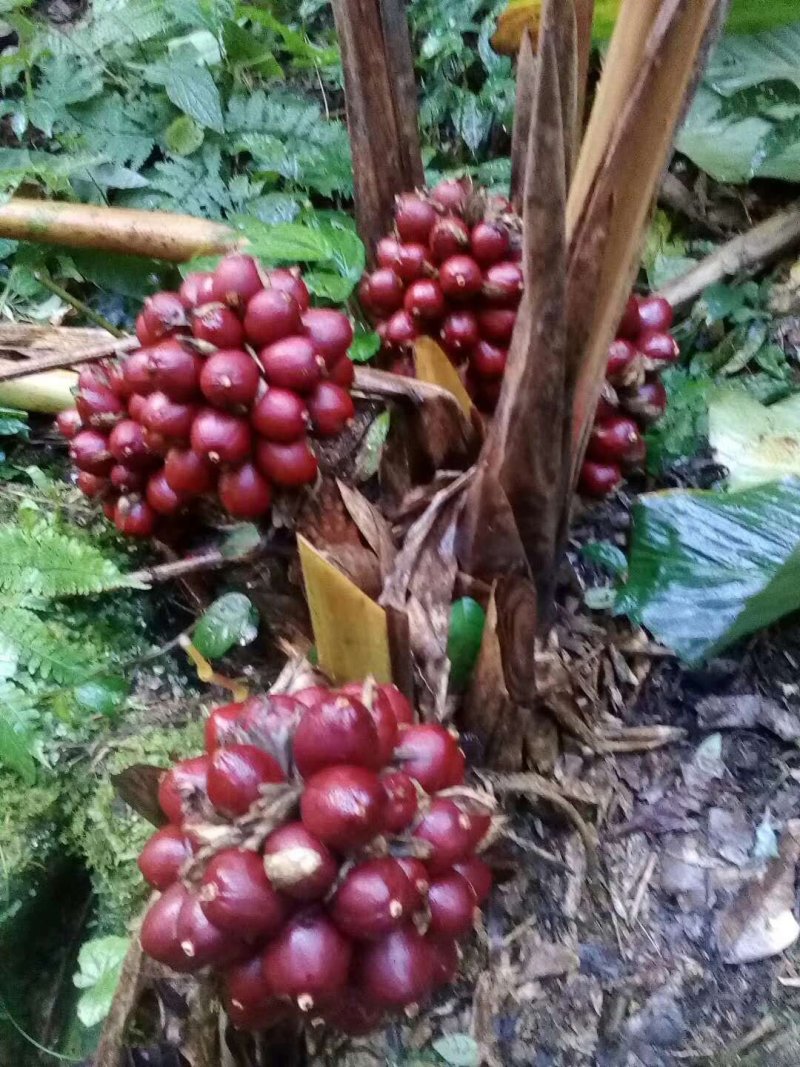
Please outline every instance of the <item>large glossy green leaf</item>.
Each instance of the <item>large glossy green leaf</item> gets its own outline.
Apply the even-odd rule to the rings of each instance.
[[[800,608],[800,479],[793,478],[736,492],[671,491],[644,496],[635,507],[629,577],[617,600],[616,610],[643,624],[687,662],[700,662],[743,637]]]
[[[258,611],[248,597],[241,593],[231,592],[225,594],[214,601],[199,620],[193,634],[193,643],[201,654],[210,659],[215,659],[224,655],[236,645],[245,645],[254,640],[257,634],[259,618]]]
[[[717,459],[728,471],[728,482],[732,489],[740,489],[789,476],[800,477],[800,393],[780,402],[766,407],[741,389],[717,389],[709,399],[709,441]]]

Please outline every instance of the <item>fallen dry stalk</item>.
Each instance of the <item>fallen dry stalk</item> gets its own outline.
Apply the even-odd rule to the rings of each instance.
[[[54,355],[50,354],[22,361],[0,361],[0,383],[9,382],[60,369],[66,369],[86,363],[94,362],[129,352],[139,346],[136,337],[124,337],[119,339],[109,338],[108,343],[95,345],[82,351],[68,351],[64,354]]]

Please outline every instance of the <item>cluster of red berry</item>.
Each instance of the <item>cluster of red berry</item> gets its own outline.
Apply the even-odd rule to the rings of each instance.
[[[232,1023],[244,1029],[260,1030],[286,1018],[320,1019],[346,1033],[365,1033],[379,1026],[385,1013],[416,1005],[456,974],[459,958],[457,941],[471,932],[478,908],[491,890],[491,870],[475,853],[492,826],[492,803],[489,797],[462,786],[466,764],[456,736],[439,724],[416,724],[412,707],[396,687],[364,682],[333,690],[319,685],[287,695],[270,694],[216,709],[206,722],[206,754],[175,764],[160,780],[159,803],[170,824],[153,834],[138,861],[145,879],[162,893],[147,912],[140,935],[144,952],[177,971],[192,972],[209,966],[220,974],[223,1000]],[[288,793],[288,801],[277,819],[271,813]]]
[[[663,414],[667,405],[667,393],[658,375],[678,360],[680,353],[677,342],[669,332],[673,322],[673,308],[663,297],[631,295],[615,338],[609,349],[605,388],[598,405],[584,463],[580,473],[579,490],[587,496],[602,497],[613,492],[620,484],[626,471],[641,467],[646,459],[646,445],[642,432]]]
[[[392,359],[395,373],[414,373],[407,355],[415,339],[422,334],[435,338],[462,372],[467,389],[480,409],[490,413],[496,405],[523,285],[520,257],[520,221],[505,198],[488,196],[474,189],[469,180],[448,180],[429,191],[398,197],[395,213],[395,232],[380,241],[376,250],[378,268],[363,278],[359,291],[361,304],[376,324],[385,355]]]
[[[86,495],[101,500],[106,516],[126,535],[148,537],[160,517],[176,515],[194,498],[215,492],[222,507],[234,518],[259,518],[269,511],[273,487],[297,487],[315,480],[318,464],[308,438],[309,431],[323,436],[339,434],[354,413],[350,391],[354,371],[347,352],[354,336],[350,320],[337,310],[310,308],[309,291],[296,270],[279,269],[266,273],[250,255],[230,254],[212,272],[189,274],[178,292],[159,292],[146,300],[135,326],[140,347],[119,363],[94,364],[80,372],[76,408],[59,415],[59,430],[71,441],[70,455],[79,472],[78,485]]]

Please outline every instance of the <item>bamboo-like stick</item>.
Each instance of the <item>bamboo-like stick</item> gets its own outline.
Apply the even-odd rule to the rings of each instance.
[[[0,360],[0,383],[7,383],[48,372],[67,369],[82,364],[98,361],[123,354],[138,347],[137,338],[128,336],[117,339],[111,337],[107,343],[97,345],[82,351],[68,351],[63,354],[53,355],[49,353],[43,356],[21,361]]]
[[[44,373],[29,374],[20,380],[1,382],[0,387],[0,405],[35,413],[54,414],[74,406],[73,390],[77,383],[77,374],[63,370],[52,370]],[[0,361],[0,368],[7,366],[6,361]]]

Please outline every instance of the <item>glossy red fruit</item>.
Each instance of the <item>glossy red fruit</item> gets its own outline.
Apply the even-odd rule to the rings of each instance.
[[[192,404],[185,404],[174,401],[163,392],[154,392],[148,396],[142,411],[141,422],[146,429],[167,441],[182,443],[188,441],[198,408]]]
[[[403,308],[393,314],[386,324],[386,340],[388,344],[398,348],[402,348],[413,343],[418,336],[418,330],[414,320],[410,313]]]
[[[369,687],[363,683],[348,683],[340,688],[341,693],[355,698],[365,706],[373,719],[378,735],[379,766],[383,766],[391,761],[398,736],[398,724],[391,702],[383,692],[376,686]]]
[[[105,435],[96,430],[86,429],[81,431],[72,439],[69,451],[70,457],[75,466],[80,470],[101,477],[108,475],[114,463],[114,458],[109,448],[109,442]]]
[[[323,359],[317,354],[314,343],[310,338],[303,335],[293,335],[282,339],[260,351],[259,360],[264,370],[269,385],[293,390],[300,393],[309,393],[320,381],[325,365]]]
[[[237,740],[239,731],[239,723],[245,704],[244,702],[235,702],[218,707],[212,710],[205,722],[204,729],[204,736],[206,752],[210,754],[218,748]]]
[[[443,322],[440,336],[443,347],[449,356],[458,362],[465,358],[477,343],[480,337],[477,319],[472,312],[465,310],[460,310],[449,313]]]
[[[499,308],[492,308],[479,312],[477,317],[480,334],[484,339],[500,346],[507,347],[512,337],[517,315],[515,310]]]
[[[349,392],[330,381],[321,381],[308,398],[308,408],[313,428],[317,434],[324,436],[334,436],[342,432],[355,415],[355,407]]]
[[[402,281],[406,285],[425,276],[433,270],[428,258],[428,249],[422,244],[409,243],[400,245],[396,261],[392,268]]]
[[[124,402],[110,387],[96,386],[91,389],[87,388],[78,393],[75,399],[76,408],[84,425],[92,427],[107,432],[123,418],[126,411]]]
[[[278,485],[288,487],[298,487],[312,482],[316,479],[318,468],[318,460],[305,439],[286,444],[269,441],[260,441],[256,448],[256,463],[260,471],[271,481]]]
[[[593,497],[601,498],[611,494],[622,482],[622,474],[619,465],[612,463],[601,463],[585,460],[581,468],[579,480],[579,490],[582,494]]]
[[[431,883],[428,898],[428,906],[430,914],[430,932],[437,937],[460,938],[468,934],[473,928],[477,909],[475,894],[464,878],[453,871],[433,879]]]
[[[149,372],[154,388],[166,394],[174,401],[185,403],[196,399],[198,390],[200,373],[203,365],[200,357],[175,339],[168,339],[156,345],[149,352]]]
[[[240,723],[245,738],[275,754],[281,763],[289,764],[289,748],[299,721],[305,709],[298,701],[286,694],[266,694],[250,698],[244,703]]]
[[[144,438],[142,425],[132,420],[124,420],[115,426],[109,437],[108,447],[116,461],[136,470],[147,469],[153,466],[157,461],[157,457],[148,446]]]
[[[261,785],[285,782],[285,774],[275,758],[255,745],[233,744],[226,747],[216,749],[209,759],[207,785],[208,796],[214,807],[225,814],[235,817],[246,813],[253,802],[261,796]]]
[[[89,498],[95,498],[106,495],[110,487],[109,480],[89,473],[84,471],[80,471],[77,477],[76,483],[80,491]]]
[[[290,293],[278,288],[266,288],[256,294],[248,303],[244,319],[244,331],[250,344],[257,347],[269,345],[282,338],[298,332],[301,326],[301,312],[298,303]],[[240,347],[238,345],[224,347]]]
[[[246,305],[255,294],[263,289],[264,285],[256,261],[250,256],[238,253],[232,253],[223,258],[214,271],[211,288],[213,301],[220,302],[238,310]]]
[[[412,725],[415,721],[415,716],[413,706],[395,684],[385,684],[378,687],[379,692],[385,697],[391,707],[397,721],[398,725]]]
[[[437,987],[451,983],[459,972],[460,956],[457,942],[451,938],[439,937],[432,933],[428,933],[425,940],[429,944],[433,958],[433,978],[434,986]]]
[[[164,890],[176,881],[181,868],[192,853],[191,843],[178,826],[168,825],[157,831],[148,840],[138,858],[137,862],[144,879],[155,889]]]
[[[95,363],[83,367],[78,376],[78,387],[79,391],[88,390],[94,390],[99,388],[106,389],[111,387],[109,374],[110,368],[106,363]]]
[[[186,309],[178,294],[169,292],[159,292],[146,299],[136,325],[137,337],[142,345],[150,345],[176,331],[187,326]]]
[[[630,456],[637,454],[641,437],[638,428],[633,420],[621,416],[604,423],[595,423],[591,433],[587,449],[587,457],[600,463],[618,463],[624,461]]]
[[[450,257],[457,256],[469,249],[470,241],[470,232],[463,220],[454,216],[447,216],[438,220],[433,226],[429,240],[429,247],[436,263],[442,263]]]
[[[133,470],[122,464],[115,464],[112,468],[110,474],[111,484],[121,492],[126,493],[138,492],[143,488],[146,483],[146,478],[144,472]]]
[[[159,784],[158,795],[159,806],[171,823],[179,824],[189,812],[196,809],[198,804],[207,794],[207,786],[209,758],[205,755],[179,761],[166,771]]]
[[[178,294],[182,302],[187,309],[192,309],[212,301],[213,272],[191,272],[185,278],[179,289]]]
[[[306,780],[325,768],[340,764],[348,764],[375,769],[381,766],[377,730],[371,714],[356,697],[332,693],[305,712],[295,733],[293,747],[295,766]]]
[[[442,318],[446,309],[444,294],[438,281],[431,279],[422,279],[411,284],[405,293],[404,302],[404,307],[411,315],[415,321],[433,322]]]
[[[316,351],[324,359],[326,366],[330,368],[342,358],[346,356],[354,336],[353,327],[348,317],[341,312],[325,308],[310,308],[302,314],[302,324],[307,334],[313,342]]]
[[[240,939],[247,941],[274,935],[288,918],[290,911],[289,903],[268,881],[260,854],[249,850],[227,849],[215,854],[206,868],[198,893],[201,907],[208,920],[220,929],[236,935]]]
[[[395,223],[399,235],[404,242],[427,244],[433,227],[439,216],[437,210],[430,202],[412,194],[408,194],[398,198],[395,213]]]
[[[371,1000],[388,1007],[402,1008],[417,1004],[428,996],[434,985],[434,959],[429,943],[413,926],[407,925],[390,933],[381,940],[364,946],[361,950],[356,966],[358,985]]]
[[[368,296],[370,307],[380,314],[387,315],[397,310],[403,305],[404,287],[401,277],[389,268],[379,268],[369,276],[368,291]]]
[[[120,497],[116,504],[114,512],[114,524],[121,534],[129,537],[146,538],[152,535],[156,522],[156,515],[150,505],[142,501],[126,497]]]
[[[284,443],[289,443],[305,436],[310,423],[307,405],[293,390],[270,385],[256,403],[251,412],[251,423],[258,433],[269,440]]]
[[[339,765],[321,770],[309,780],[301,799],[301,815],[303,823],[309,831],[331,848],[346,851],[361,847],[374,838],[382,830],[385,805],[385,798],[378,777],[374,772],[359,766]]]
[[[189,448],[172,448],[167,452],[164,468],[164,474],[167,482],[174,491],[185,497],[197,496],[209,491],[213,488],[215,477],[214,469],[208,461]]]
[[[245,519],[254,519],[265,515],[270,509],[272,497],[270,485],[253,463],[247,461],[242,466],[222,473],[218,483],[218,495],[223,506],[231,517]]]
[[[267,286],[275,290],[288,293],[296,301],[301,312],[307,311],[310,304],[310,292],[299,274],[289,269],[279,268],[268,273]]]
[[[403,771],[391,771],[381,775],[381,783],[386,799],[384,825],[387,832],[394,834],[400,833],[407,829],[416,816],[418,808],[418,794],[413,779]]]
[[[641,329],[647,331],[668,332],[672,326],[674,321],[674,311],[671,305],[665,298],[655,295],[640,298],[638,306]]]
[[[621,321],[617,331],[617,336],[635,341],[642,329],[642,321],[639,308],[639,298],[633,293],[629,298]]]
[[[204,305],[194,311],[192,318],[192,333],[197,340],[205,341],[221,349],[239,349],[246,338],[241,320],[229,307],[216,302]]]
[[[116,496],[111,496],[102,502],[102,510],[104,515],[109,521],[113,522],[116,509],[117,500]]]
[[[181,510],[185,503],[182,497],[173,490],[168,483],[162,470],[151,476],[147,483],[146,494],[147,504],[158,514],[165,516],[172,516]]]
[[[520,300],[523,288],[523,275],[521,267],[518,263],[503,261],[489,267],[484,275],[483,293],[488,303],[493,307],[510,308],[516,308]]]
[[[143,921],[139,936],[143,951],[152,958],[176,971],[187,972],[194,969],[193,965],[181,948],[178,932],[178,921],[181,910],[190,894],[182,883],[176,882],[151,904]]]
[[[295,700],[305,707],[312,707],[317,705],[321,700],[326,698],[330,693],[329,687],[321,685],[315,685],[303,688],[291,694]]]
[[[666,409],[668,401],[667,392],[663,384],[657,377],[641,384],[636,390],[626,395],[624,399],[625,410],[638,420],[641,424],[649,425],[659,419]]]
[[[395,759],[401,769],[415,779],[429,794],[459,784],[463,781],[463,757],[456,738],[440,724],[429,724],[411,725],[401,732],[399,744],[395,751]]]
[[[412,910],[419,910],[426,902],[430,884],[430,875],[426,866],[421,860],[411,857],[397,857],[397,862],[404,870],[415,893],[415,902]]]
[[[677,342],[670,334],[658,331],[648,331],[642,333],[637,340],[637,347],[644,357],[654,365],[656,369],[673,364],[680,358],[680,350]]]
[[[292,918],[267,946],[262,959],[263,973],[274,996],[291,998],[303,1012],[307,1012],[346,986],[352,955],[352,944],[322,912],[309,911]]]
[[[392,236],[387,236],[380,239],[376,247],[376,261],[380,267],[395,270],[399,261],[400,255],[400,251],[403,246],[402,242]]]
[[[478,905],[482,905],[488,897],[493,883],[493,877],[491,869],[486,863],[475,855],[467,859],[453,865],[453,870],[463,878],[473,891]]]
[[[235,936],[229,931],[222,930],[210,921],[203,910],[201,903],[196,893],[190,892],[185,899],[178,914],[177,927],[177,935],[181,949],[188,962],[185,969],[198,970],[208,966],[218,967],[230,964],[241,958],[246,951],[241,939]]]
[[[441,265],[439,273],[439,284],[445,296],[452,300],[467,300],[479,295],[483,284],[483,276],[479,267],[473,258],[467,255],[456,255],[449,258]]]
[[[446,209],[455,212],[461,211],[464,207],[468,196],[472,190],[471,180],[467,178],[459,179],[445,179],[432,189],[430,198]]]
[[[123,364],[123,377],[129,389],[133,393],[145,396],[156,389],[153,379],[151,356],[153,350],[149,348],[144,348],[132,353],[126,358]]]
[[[431,855],[425,858],[425,863],[432,875],[439,875],[445,873],[456,863],[466,859],[471,855],[477,842],[475,828],[472,818],[457,805],[454,800],[447,798],[434,798],[428,810],[412,834],[415,838],[429,843],[431,847]]]
[[[481,338],[475,346],[470,356],[470,368],[479,379],[497,379],[501,378],[505,370],[509,351]]]
[[[612,386],[606,381],[595,411],[595,421],[603,422],[616,417],[620,414],[619,405],[619,399],[618,395]]]
[[[404,923],[410,915],[416,900],[416,895],[403,868],[392,858],[379,858],[365,861],[352,868],[345,876],[328,908],[329,914],[341,931],[356,940],[377,940]]]
[[[636,348],[631,341],[623,339],[615,339],[609,347],[606,374],[608,381],[614,386],[624,386],[634,383],[641,370],[641,362]]]
[[[480,266],[488,267],[503,260],[508,254],[510,247],[510,239],[507,229],[500,223],[488,221],[481,221],[474,226],[471,233],[471,254]]]
[[[338,876],[338,864],[327,847],[300,822],[293,822],[285,825],[276,830],[267,838],[263,848],[263,863],[267,876],[274,887],[293,900],[308,902],[318,900],[326,895]]]
[[[248,420],[244,417],[210,408],[200,410],[192,425],[190,438],[192,450],[213,465],[240,465],[249,457],[253,443],[252,434]]]
[[[223,1001],[227,1013],[234,1027],[247,1030],[262,1030],[286,1017],[287,1007],[271,996],[263,973],[261,957],[261,953],[242,962],[225,969],[223,976]]]
[[[72,440],[82,428],[82,419],[77,409],[70,409],[58,413],[56,417],[56,425],[59,432],[68,440]]]

